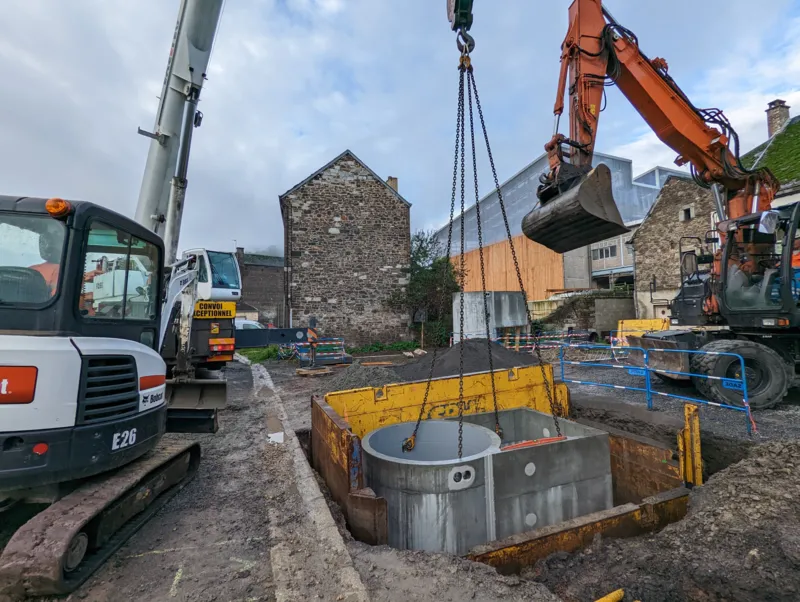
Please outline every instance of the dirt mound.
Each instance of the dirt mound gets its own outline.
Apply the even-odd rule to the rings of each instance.
[[[800,599],[800,448],[800,442],[767,444],[754,447],[748,457],[711,477],[706,485],[693,491],[687,517],[654,535],[624,540],[596,541],[593,547],[575,555],[554,555],[525,571],[524,576],[542,582],[566,601],[595,599],[619,588],[625,589],[626,598],[660,602],[687,600],[716,601],[752,601],[756,600],[793,601]]]
[[[346,368],[339,368],[335,374],[324,381],[327,391],[339,391],[369,387],[381,387],[387,384],[402,382],[403,379],[390,367],[374,366],[363,366],[359,364],[354,364]]]
[[[489,350],[485,339],[470,339],[437,353],[433,374],[434,378],[458,375],[459,371],[461,348],[463,344],[463,370],[465,374],[489,370]],[[535,357],[529,354],[517,353],[498,344],[492,344],[491,349],[493,365],[493,369],[508,368],[530,365],[538,363]],[[404,382],[424,380],[428,378],[433,357],[432,352],[417,361],[394,368]]]

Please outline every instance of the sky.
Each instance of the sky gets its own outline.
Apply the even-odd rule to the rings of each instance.
[[[282,225],[277,197],[348,148],[382,177],[397,176],[401,194],[412,203],[412,230],[439,227],[448,220],[456,110],[458,52],[446,18],[446,0],[233,0],[226,2],[199,107],[205,118],[194,133],[180,246],[232,250],[237,245],[253,251],[282,247]],[[0,180],[4,194],[91,200],[133,217],[150,140],[136,134],[137,127],[152,130],[178,8],[179,0],[69,0],[3,0],[4,17],[0,22],[0,133]],[[703,0],[673,0],[667,4],[627,0],[606,0],[604,4],[619,22],[636,33],[646,55],[667,59],[671,74],[698,107],[722,107],[739,133],[744,152],[766,139],[766,104],[777,97],[788,101],[793,115],[800,114],[800,0]],[[569,0],[475,0],[473,34],[476,40],[473,64],[499,177],[504,181],[540,155],[552,131],[561,42],[566,31]],[[659,164],[671,167],[676,154],[662,144],[620,93],[611,88],[600,122],[596,150],[633,159],[635,175]],[[479,166],[481,196],[491,191],[491,175],[483,154]]]

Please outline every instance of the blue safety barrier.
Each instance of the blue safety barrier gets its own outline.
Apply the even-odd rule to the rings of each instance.
[[[565,349],[608,349],[608,346],[585,344],[563,344],[560,350],[559,357],[561,378],[563,382],[583,385],[641,392],[645,394],[648,409],[653,410],[653,395],[705,405],[723,408],[745,413],[747,420],[747,432],[751,435],[755,427],[748,398],[744,358],[740,355],[734,353],[679,349],[663,349],[657,348],[647,349],[627,346],[623,348],[617,347],[613,349],[624,349],[628,351],[641,351],[643,359],[643,366],[634,366],[621,363],[613,364],[591,361],[565,360]],[[696,373],[667,370],[655,368],[649,365],[649,358],[652,353],[682,353],[694,355],[709,355],[734,357],[739,361],[741,378],[728,378]],[[719,380],[724,388],[741,392],[743,400],[743,407],[656,390],[652,386],[652,373],[658,373],[667,375],[684,376],[715,380]],[[565,378],[565,366],[587,366],[623,370],[630,375],[644,378],[644,387],[638,387]]]

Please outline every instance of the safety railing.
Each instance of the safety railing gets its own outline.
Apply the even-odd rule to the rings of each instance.
[[[551,348],[558,348],[565,343],[589,341],[594,333],[587,330],[561,330],[557,331],[542,331],[534,333],[504,333],[498,336],[496,332],[490,340],[507,348],[521,352],[532,352],[537,342],[540,349]],[[464,334],[463,339],[486,339],[485,332],[468,333]],[[449,341],[451,347],[454,343],[456,333],[451,333]]]
[[[645,348],[628,346],[613,348],[617,350],[633,351],[641,353],[642,365],[633,365],[624,360],[613,364],[583,359],[568,359],[564,356],[568,350],[596,349],[609,347],[589,344],[563,344],[559,352],[560,375],[563,382],[568,383],[622,390],[628,390],[644,393],[648,410],[654,410],[653,398],[657,396],[703,405],[718,407],[744,413],[746,417],[747,433],[752,434],[756,429],[748,398],[744,357],[735,353],[680,349]],[[739,364],[739,378],[733,378],[653,367],[650,363],[652,357],[655,353],[726,356],[735,358]],[[707,399],[692,397],[671,392],[654,389],[652,374],[660,374],[673,377],[677,376],[721,381],[721,386],[726,389],[740,392],[742,396],[742,406],[716,402]],[[566,366],[585,366],[595,368],[605,368],[613,370],[624,370],[629,376],[642,377],[644,381],[642,386],[634,386],[568,378],[566,372]]]
[[[314,342],[315,348],[315,357],[318,359],[344,359],[346,355],[345,342],[343,338],[319,338]],[[291,345],[293,352],[286,351],[287,359],[296,357],[301,360],[310,360],[312,343],[310,342],[298,342]]]

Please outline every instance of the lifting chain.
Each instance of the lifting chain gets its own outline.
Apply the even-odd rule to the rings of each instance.
[[[501,189],[498,178],[489,141],[488,135],[472,68],[468,69],[468,84],[475,97],[475,102],[479,117],[498,199],[517,277],[520,291],[523,296],[528,324],[532,327],[533,323],[515,248]],[[542,374],[551,413],[554,423],[557,436],[561,437],[561,431],[558,416],[560,410],[557,406],[540,350],[538,338],[534,335],[533,346]]]
[[[458,111],[457,116],[453,174],[452,179],[452,189],[446,253],[446,257],[450,258],[452,247],[452,236],[457,188],[457,181],[459,161],[459,150],[463,143],[464,122],[463,124],[466,63],[462,61],[459,66],[460,77],[459,82]],[[416,439],[429,397],[434,368],[436,362],[438,347],[434,347],[423,400],[420,410],[412,435],[403,442],[402,446],[403,452],[411,452],[414,448]],[[439,300],[439,316],[443,315],[446,297],[443,293]],[[449,262],[442,262],[443,281],[448,278]]]
[[[459,64],[459,84],[455,150],[447,247],[447,258],[451,257],[453,224],[458,183],[457,179],[460,171],[460,239],[459,284],[462,292],[465,284],[465,166],[465,78],[469,113],[477,229],[486,334],[496,433],[502,438],[494,372],[483,244],[474,124],[473,95],[478,114],[500,207],[519,285],[525,305],[528,324],[533,324],[512,235],[492,153],[469,54],[474,49],[475,41],[463,28],[459,28],[457,43],[461,54]],[[464,373],[464,297],[463,292],[459,297],[459,333],[460,337],[459,354],[458,441],[458,459],[463,456]],[[429,396],[438,349],[434,348],[422,404],[412,435],[403,442],[402,449],[406,452],[413,450]],[[559,412],[540,351],[538,339],[534,337],[534,350],[539,363],[557,436],[562,436],[558,416]],[[443,314],[445,295],[441,295],[439,316]],[[448,262],[442,262],[443,269],[448,270]]]
[[[479,189],[477,169],[477,155],[475,141],[473,106],[473,88],[471,84],[473,80],[473,72],[470,64],[467,75],[468,85],[467,89],[470,127],[471,143],[477,229],[483,303],[486,340],[488,355],[495,423],[495,432],[502,440],[502,430],[500,426],[496,387],[493,362],[493,354],[490,325],[490,316],[486,283],[485,266],[479,196]],[[462,317],[461,332],[463,332],[463,308]]]

